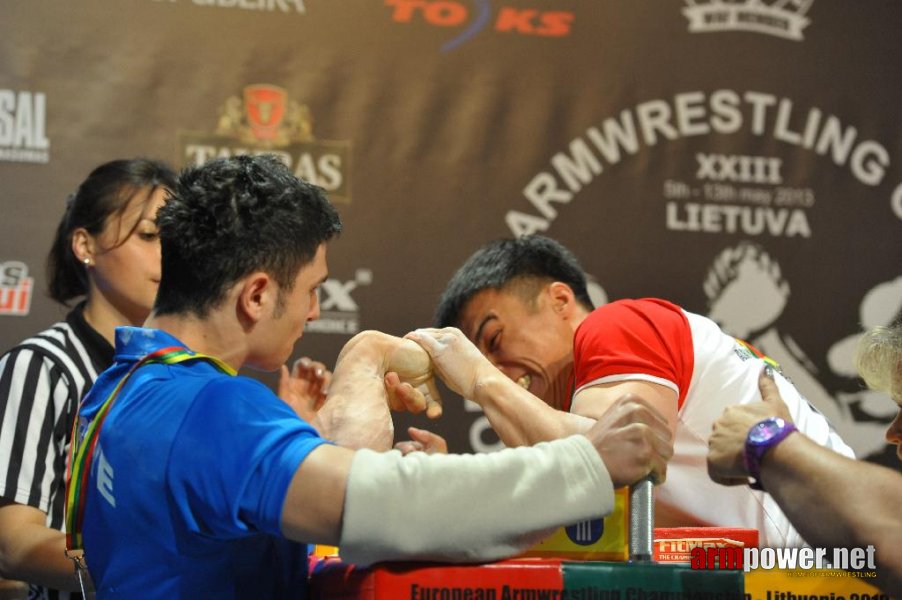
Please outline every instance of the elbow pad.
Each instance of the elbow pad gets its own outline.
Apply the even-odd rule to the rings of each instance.
[[[451,562],[477,562],[495,560],[519,554],[539,541],[557,527],[604,516],[614,508],[613,484],[601,458],[585,436],[575,435],[569,438],[485,454],[453,455],[429,455],[418,452],[404,456],[398,451],[380,453],[360,449],[353,459],[347,485],[340,547],[343,560],[363,566],[386,560],[431,560]]]

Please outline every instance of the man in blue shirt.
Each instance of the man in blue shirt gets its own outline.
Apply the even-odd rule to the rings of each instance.
[[[297,178],[274,156],[240,156],[185,170],[174,194],[157,216],[162,249],[162,276],[153,313],[143,328],[118,328],[114,365],[97,380],[80,413],[67,523],[75,547],[82,539],[98,598],[304,598],[306,577],[305,542],[341,545],[343,559],[361,564],[397,559],[480,561],[511,556],[527,548],[552,527],[602,516],[613,508],[613,487],[629,484],[651,473],[662,480],[672,446],[665,419],[646,403],[626,396],[598,426],[563,440],[486,455],[436,456],[391,452],[392,430],[389,406],[438,412],[431,360],[415,342],[375,332],[362,332],[345,345],[336,363],[328,400],[309,424],[291,408],[304,403],[302,386],[286,385],[281,399],[255,380],[236,375],[241,366],[270,371],[283,367],[307,322],[318,317],[317,288],[327,278],[326,245],[340,230],[339,217],[320,189]],[[505,378],[483,361],[476,371],[461,363],[454,371],[472,383]],[[390,386],[392,398],[386,390],[386,375],[404,383]],[[458,517],[463,503],[472,508],[464,521]]]

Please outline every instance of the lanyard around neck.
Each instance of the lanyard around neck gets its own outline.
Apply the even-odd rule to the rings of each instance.
[[[160,349],[145,356],[135,363],[117,384],[103,403],[92,420],[82,438],[78,438],[78,414],[74,419],[70,447],[66,485],[66,512],[67,550],[83,550],[82,529],[87,485],[94,453],[101,427],[112,405],[126,382],[137,369],[146,364],[157,363],[172,365],[191,360],[203,360],[209,362],[220,371],[229,375],[235,375],[236,371],[220,359],[210,356],[191,352],[184,347],[174,346]]]

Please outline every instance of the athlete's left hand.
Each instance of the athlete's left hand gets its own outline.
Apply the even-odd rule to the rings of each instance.
[[[284,401],[305,421],[311,422],[325,401],[332,378],[332,373],[323,363],[313,360],[308,357],[302,357],[295,362],[290,370],[286,365],[281,366],[278,388],[278,396]]]
[[[728,406],[712,426],[712,431],[708,442],[709,448],[707,458],[708,472],[712,480],[723,485],[745,485],[749,483],[748,474],[744,460],[745,446],[749,431],[757,423],[766,418],[779,417],[789,422],[793,422],[788,408],[782,399],[772,373],[764,369],[759,376],[758,385],[763,401]]]
[[[441,436],[435,433],[422,429],[410,426],[407,431],[412,440],[397,442],[394,446],[395,449],[400,450],[402,454],[406,455],[412,452],[420,451],[430,454],[448,454],[448,448],[446,440]]]

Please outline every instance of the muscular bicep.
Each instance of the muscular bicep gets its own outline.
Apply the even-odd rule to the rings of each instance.
[[[678,415],[678,394],[672,389],[660,384],[644,381],[634,380],[602,383],[581,389],[574,397],[571,408],[572,413],[597,420],[607,411],[617,398],[629,393],[640,396],[651,403],[666,419],[672,431],[675,431]]]
[[[340,537],[346,487],[354,452],[346,448],[324,444],[311,451],[303,461],[291,480],[283,507],[281,530],[287,538],[301,542],[337,545]]]

